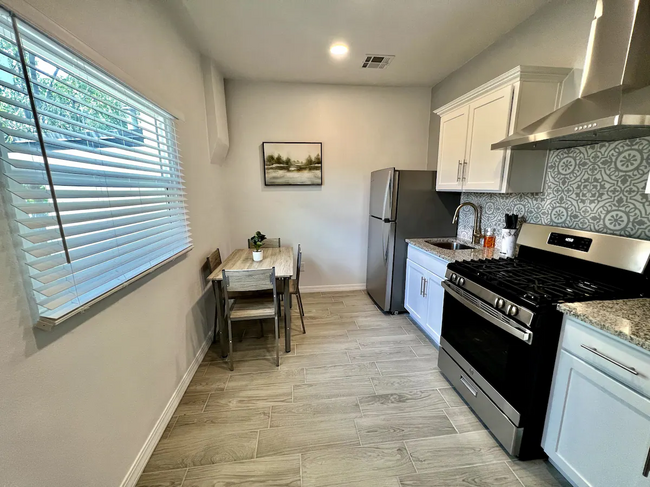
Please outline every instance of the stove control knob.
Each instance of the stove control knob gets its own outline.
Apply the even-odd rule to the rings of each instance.
[[[507,312],[509,316],[515,316],[517,315],[519,310],[517,306],[513,305],[510,305]]]
[[[495,307],[499,309],[503,308],[505,305],[505,301],[501,298],[497,298],[495,302]]]
[[[464,286],[465,282],[465,279],[462,277],[458,277],[457,284],[460,286]]]
[[[450,278],[453,283],[456,283],[458,278],[458,276],[454,273],[452,273],[451,278]]]

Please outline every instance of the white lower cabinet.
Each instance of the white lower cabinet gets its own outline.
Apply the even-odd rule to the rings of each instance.
[[[447,262],[437,258],[411,245],[409,247],[406,268],[405,301],[404,306],[409,312],[411,317],[436,344],[440,344],[440,336],[442,320],[442,312],[444,293],[441,283],[444,278],[437,273],[443,274],[446,269]]]
[[[407,259],[405,293],[405,307],[413,318],[419,323],[425,322],[427,315],[427,310],[428,304],[424,292],[425,282],[427,278],[427,271],[417,264]]]
[[[594,354],[592,365],[572,353],[574,345],[569,343],[569,349],[563,348],[564,340],[558,354],[543,441],[543,447],[550,459],[572,483],[578,486],[603,487],[619,486],[634,487],[650,487],[650,399],[621,381],[614,379],[606,372],[613,364]],[[595,341],[600,339],[597,350],[606,349],[606,340],[617,340],[612,337],[592,337],[588,346],[596,345]],[[622,354],[614,358],[623,364],[626,357]],[[584,326],[576,323],[569,320],[569,326]],[[602,368],[596,360],[603,360]]]
[[[444,296],[444,289],[441,284],[442,279],[434,274],[429,273],[426,294],[427,292],[426,298],[428,303],[427,318],[425,326],[430,333],[429,335],[438,345],[440,342],[440,337],[442,322],[442,312]]]

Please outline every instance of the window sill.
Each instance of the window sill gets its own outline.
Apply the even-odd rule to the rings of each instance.
[[[92,306],[113,294],[125,288],[131,284],[148,275],[163,266],[171,262],[188,253],[194,248],[191,244],[190,246],[176,254],[141,273],[118,286],[79,307],[67,314],[59,318],[45,318],[41,317],[34,327],[50,332],[53,328],[74,316],[84,312]]]

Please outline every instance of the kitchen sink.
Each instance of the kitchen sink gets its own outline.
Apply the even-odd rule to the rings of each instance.
[[[466,250],[473,249],[474,247],[463,244],[459,242],[439,242],[428,240],[424,241],[429,244],[443,249],[452,250]]]

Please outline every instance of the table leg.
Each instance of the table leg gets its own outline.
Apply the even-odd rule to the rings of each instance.
[[[285,350],[287,353],[291,352],[291,303],[290,282],[290,278],[284,278],[284,295],[285,329]]]
[[[225,358],[227,354],[225,353],[226,345],[226,334],[224,333],[225,327],[221,285],[221,281],[216,281],[216,279],[213,283],[215,291],[216,301],[217,319],[217,323],[215,327],[215,335],[212,341],[216,341],[217,327],[220,332],[219,336],[221,353],[222,358]]]

